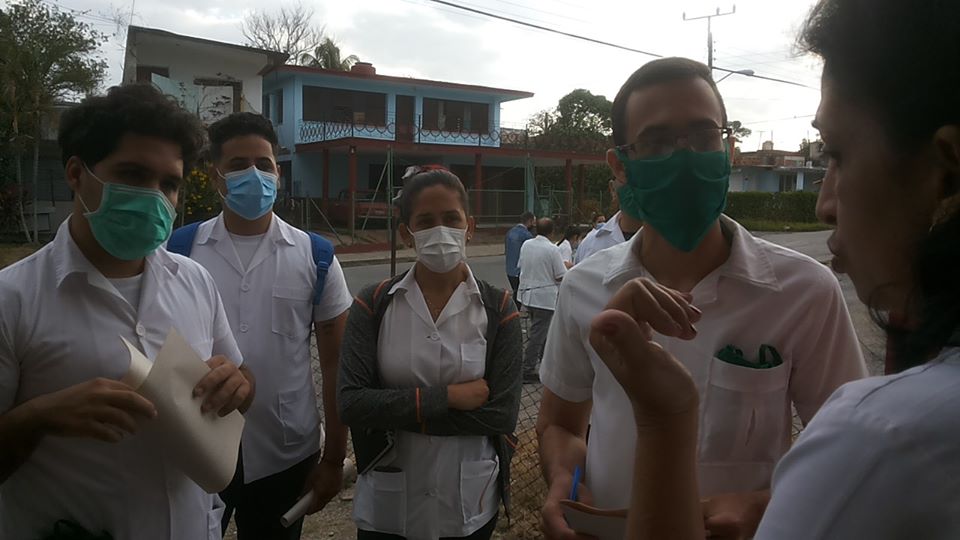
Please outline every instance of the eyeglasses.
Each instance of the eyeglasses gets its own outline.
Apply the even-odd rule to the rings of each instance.
[[[648,134],[639,136],[635,142],[617,147],[617,149],[625,154],[630,158],[650,158],[670,155],[681,147],[681,139],[685,140],[685,146],[696,152],[707,152],[724,150],[724,140],[732,134],[731,128],[712,126],[687,131],[682,133],[671,133],[667,132]]]

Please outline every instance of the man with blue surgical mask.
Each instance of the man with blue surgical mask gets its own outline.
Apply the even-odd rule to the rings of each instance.
[[[213,275],[223,300],[231,328],[257,382],[258,398],[247,413],[238,466],[233,482],[221,495],[227,506],[222,528],[235,514],[239,540],[294,540],[300,537],[302,519],[285,529],[279,518],[306,492],[312,490],[315,497],[310,513],[316,512],[340,492],[347,435],[336,410],[336,388],[340,345],[347,312],[352,302],[342,271],[327,240],[294,228],[274,214],[273,207],[279,185],[279,169],[275,156],[278,139],[271,123],[261,115],[243,112],[228,116],[209,126],[211,177],[223,201],[222,214],[208,221],[179,229],[171,238],[168,249],[190,255]],[[315,329],[322,373],[325,431],[321,428],[311,363],[311,328]]]
[[[152,426],[158,414],[156,406],[121,380],[129,370],[130,354],[121,336],[149,358],[155,358],[172,328],[178,332],[211,369],[193,390],[197,407],[207,414],[225,415],[234,410],[246,411],[254,397],[253,382],[244,366],[213,279],[200,265],[159,248],[170,234],[182,180],[203,145],[203,131],[196,118],[151,86],[135,85],[111,88],[105,96],[90,97],[62,114],[58,134],[67,183],[75,196],[72,215],[59,227],[53,240],[31,256],[0,271],[0,539],[46,538],[55,530],[88,530],[90,537],[129,540],[219,539],[223,504],[215,494],[208,494],[169,461],[171,451],[185,442],[162,438]],[[190,394],[166,397],[190,400]]]
[[[681,310],[691,301],[687,320],[696,321],[696,327],[678,328],[672,338],[651,332],[648,338],[669,352],[689,370],[700,393],[700,436],[697,460],[705,526],[713,538],[751,538],[767,504],[773,467],[791,444],[791,406],[805,425],[836,388],[867,373],[838,281],[826,267],[808,257],[757,238],[724,214],[730,170],[725,107],[707,66],[689,59],[669,58],[649,62],[629,77],[611,107],[614,147],[606,156],[614,176],[621,213],[645,224],[630,240],[596,253],[574,267],[564,278],[541,365],[544,394],[537,426],[542,466],[549,488],[542,514],[546,538],[576,538],[561,513],[559,501],[569,496],[576,467],[582,469],[581,501],[605,508],[626,508],[630,500],[635,442],[644,435],[634,428],[631,403],[589,341],[591,323],[624,286],[657,304]]]

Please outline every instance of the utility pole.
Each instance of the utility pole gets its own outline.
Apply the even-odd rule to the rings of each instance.
[[[705,19],[707,20],[708,32],[707,38],[708,56],[708,65],[712,74],[713,66],[713,51],[712,24],[712,18],[722,16],[735,14],[736,8],[734,4],[731,11],[722,13],[720,11],[720,7],[716,8],[715,13],[697,17],[690,17],[689,19],[684,11],[683,16],[683,21],[691,21]]]

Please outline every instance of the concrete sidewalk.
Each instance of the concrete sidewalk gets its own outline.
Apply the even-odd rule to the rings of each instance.
[[[803,253],[825,264],[829,262],[832,256],[827,248],[826,242],[832,231],[821,231],[817,232],[781,233],[754,233],[759,237],[771,242]],[[375,251],[377,252],[337,254],[337,257],[343,267],[358,266],[390,263],[390,251]],[[504,243],[480,244],[467,246],[467,254],[469,258],[500,256],[504,255]],[[403,249],[397,251],[397,262],[410,262],[416,260],[416,252],[412,249]]]

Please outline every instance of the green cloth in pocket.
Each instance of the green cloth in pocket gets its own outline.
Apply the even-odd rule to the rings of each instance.
[[[771,345],[764,344],[759,348],[759,359],[755,362],[747,360],[742,351],[733,345],[729,345],[717,352],[716,358],[727,363],[753,369],[771,369],[781,365],[783,363],[782,358],[778,351]]]

